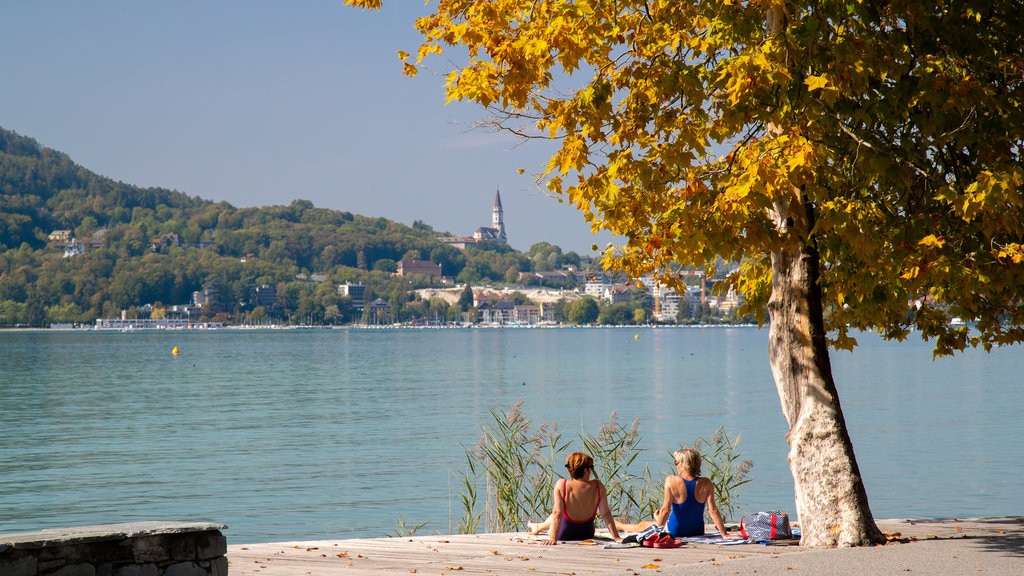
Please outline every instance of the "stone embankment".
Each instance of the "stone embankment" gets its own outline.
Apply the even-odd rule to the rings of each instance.
[[[157,521],[89,526],[0,535],[0,576],[228,576],[227,543],[222,531],[227,525],[212,523],[156,522]]]

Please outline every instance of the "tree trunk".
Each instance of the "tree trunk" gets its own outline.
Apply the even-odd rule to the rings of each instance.
[[[812,242],[797,251],[772,254],[772,292],[768,306],[770,315],[769,352],[771,366],[785,416],[790,427],[787,438],[790,448],[788,459],[794,480],[796,505],[802,534],[801,545],[824,547],[871,545],[884,542],[885,538],[873,520],[832,375],[823,318],[821,290],[818,283],[819,255]],[[781,213],[796,217],[809,231],[813,208],[807,207],[807,214],[795,215],[787,207]]]

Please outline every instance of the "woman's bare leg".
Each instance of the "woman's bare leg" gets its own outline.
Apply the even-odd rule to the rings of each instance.
[[[645,530],[656,522],[653,520],[648,520],[635,523],[627,523],[616,518],[615,522],[620,532],[630,533],[641,532]]]
[[[550,516],[541,522],[528,522],[528,528],[531,535],[538,535],[543,532],[547,532],[552,524],[552,517]]]

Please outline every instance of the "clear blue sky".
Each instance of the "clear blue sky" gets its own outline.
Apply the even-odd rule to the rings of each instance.
[[[539,172],[552,148],[547,143],[517,145],[508,135],[469,130],[469,123],[483,117],[483,111],[472,105],[444,105],[441,76],[424,71],[412,80],[402,75],[397,49],[415,52],[419,42],[411,22],[426,9],[420,0],[391,0],[382,13],[362,12],[334,0],[0,0],[0,126],[37,139],[41,144],[67,153],[75,162],[106,177],[141,186],[159,186],[239,206],[286,204],[300,197],[317,205],[410,224],[419,219],[439,230],[465,236],[489,224],[495,191],[500,189],[510,244],[521,251],[544,240],[587,256],[593,242],[603,247],[612,237],[592,235],[580,212],[538,191],[530,174]],[[448,64],[444,56],[428,63],[439,71]]]

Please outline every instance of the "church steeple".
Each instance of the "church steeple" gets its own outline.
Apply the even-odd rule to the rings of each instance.
[[[507,238],[505,226],[503,220],[503,210],[500,197],[500,190],[498,190],[495,197],[494,206],[492,212],[492,226],[497,232],[497,240],[502,243],[507,243]]]

